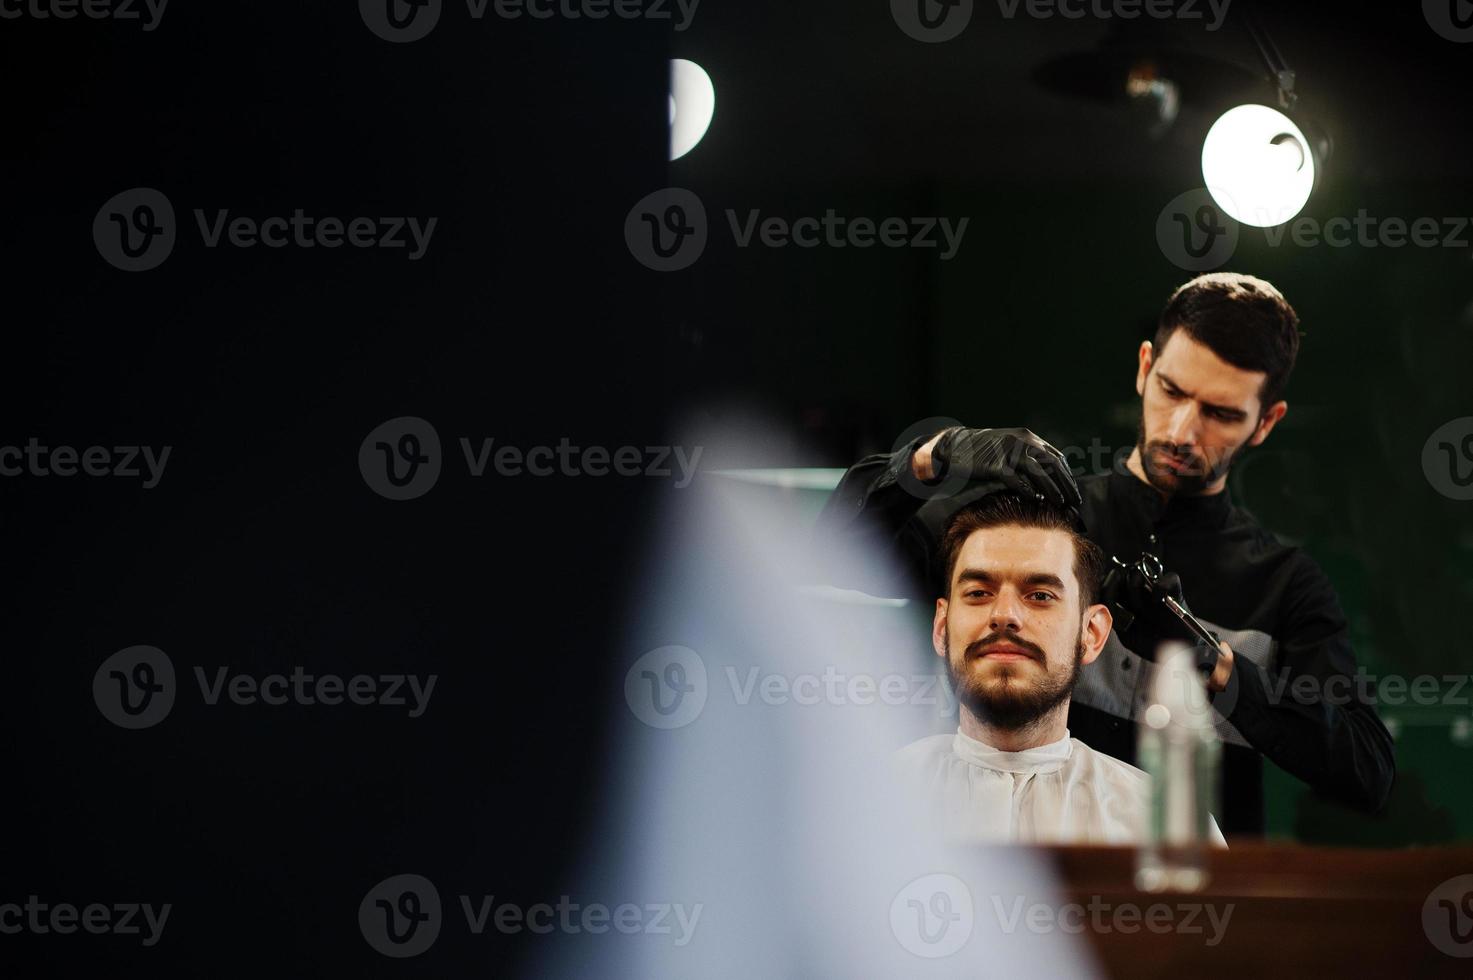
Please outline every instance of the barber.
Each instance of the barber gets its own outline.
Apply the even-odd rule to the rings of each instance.
[[[853,565],[844,572],[853,587],[930,597],[934,546],[950,515],[972,500],[1004,486],[1077,507],[1090,539],[1131,567],[1146,553],[1159,559],[1162,574],[1153,581],[1122,572],[1112,596],[1123,612],[1101,657],[1083,668],[1068,717],[1069,733],[1097,750],[1134,764],[1136,729],[1158,649],[1164,641],[1196,639],[1161,600],[1168,594],[1185,606],[1221,641],[1214,652],[1197,640],[1224,754],[1221,826],[1228,834],[1264,833],[1263,757],[1326,797],[1368,813],[1383,807],[1396,772],[1392,739],[1370,703],[1358,699],[1346,619],[1328,577],[1302,549],[1281,542],[1229,498],[1228,469],[1245,449],[1262,444],[1288,409],[1282,395],[1297,356],[1298,316],[1275,287],[1255,277],[1216,272],[1190,281],[1170,296],[1153,339],[1140,344],[1135,388],[1142,401],[1137,441],[1123,471],[1074,479],[1063,455],[1026,429],[951,429],[921,435],[892,454],[868,457],[849,469],[818,519],[819,540],[844,538],[903,558],[904,582],[864,580]]]

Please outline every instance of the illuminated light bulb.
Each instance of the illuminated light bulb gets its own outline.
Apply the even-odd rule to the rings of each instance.
[[[696,146],[705,134],[714,115],[715,103],[714,86],[707,72],[694,62],[684,59],[672,59],[671,64],[670,121],[670,138],[669,159],[673,161],[683,156]]]
[[[1268,228],[1288,221],[1302,210],[1315,184],[1315,161],[1303,132],[1289,117],[1270,107],[1248,103],[1229,110],[1214,123],[1203,142],[1202,161],[1203,182],[1222,211],[1242,224]]]

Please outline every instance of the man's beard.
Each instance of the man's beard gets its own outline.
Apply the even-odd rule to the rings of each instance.
[[[1078,678],[1084,653],[1083,630],[1077,639],[1072,664],[1066,677],[1062,677],[1048,668],[1046,655],[1038,646],[1009,634],[990,633],[969,645],[959,670],[951,655],[949,623],[945,632],[948,668],[956,698],[980,720],[1003,730],[1017,731],[1037,722],[1068,698]],[[967,655],[973,649],[987,646],[1000,641],[1005,641],[1029,650],[1045,668],[1045,676],[1038,682],[1030,683],[1024,671],[1032,671],[1025,665],[999,664],[992,677],[985,679],[978,677],[972,670],[973,659]]]
[[[1140,457],[1142,469],[1150,485],[1164,494],[1198,495],[1202,493],[1228,472],[1233,462],[1246,446],[1225,453],[1214,466],[1209,466],[1205,457],[1197,452],[1182,452],[1176,444],[1163,440],[1147,441],[1145,432],[1144,406],[1142,401],[1136,445]],[[1188,465],[1186,471],[1176,471],[1158,466],[1154,454],[1157,450]]]

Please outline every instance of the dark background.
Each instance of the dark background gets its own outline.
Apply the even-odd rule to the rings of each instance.
[[[711,445],[702,466],[843,466],[928,415],[1031,428],[1058,444],[1128,446],[1134,434],[1134,352],[1182,272],[1156,246],[1155,220],[1170,199],[1200,185],[1199,142],[1213,116],[1209,91],[1156,140],[1125,107],[1050,93],[1037,79],[1044,65],[1109,40],[1116,26],[1093,19],[1005,19],[983,4],[960,39],[926,46],[901,34],[884,3],[702,3],[685,33],[658,22],[472,21],[453,3],[426,40],[394,46],[368,32],[352,3],[294,6],[173,1],[156,32],[113,21],[2,20],[4,373],[0,444],[173,446],[160,486],[113,478],[0,478],[5,567],[7,783],[0,901],[174,903],[164,942],[147,951],[115,936],[0,936],[0,959],[44,976],[103,966],[113,974],[435,975],[515,969],[529,938],[443,935],[432,957],[391,963],[364,945],[353,915],[366,888],[394,872],[426,873],[446,895],[485,891],[525,904],[555,897],[570,877],[613,749],[600,738],[621,700],[624,638],[638,631],[639,583],[670,480],[469,478],[451,465],[429,496],[398,504],[371,493],[356,469],[359,442],[380,422],[404,414],[432,420],[451,455],[460,436],[515,444],[668,445],[694,424],[757,416],[776,429],[760,458]],[[1473,535],[1468,508],[1429,487],[1419,453],[1433,428],[1473,411],[1466,375],[1473,349],[1470,248],[1275,248],[1247,228],[1228,267],[1271,279],[1300,311],[1305,338],[1287,420],[1233,482],[1236,499],[1319,558],[1343,595],[1363,664],[1385,673],[1467,673]],[[1415,5],[1371,12],[1276,5],[1260,14],[1298,74],[1305,109],[1334,135],[1335,153],[1305,215],[1470,216],[1468,70],[1473,50],[1435,35]],[[399,709],[206,706],[184,695],[159,727],[129,733],[107,723],[90,699],[92,676],[104,657],[133,643],[160,646],[180,669],[440,674],[431,709],[411,721]],[[425,259],[374,249],[204,249],[191,227],[159,269],[128,275],[101,260],[89,230],[102,202],[135,185],[159,188],[186,224],[194,207],[250,215],[439,216]],[[1399,786],[1385,817],[1355,818],[1272,774],[1271,827],[1304,840],[1390,845],[1473,837],[1472,746],[1450,734],[1465,708],[1401,712]],[[781,215],[970,216],[961,252],[947,263],[928,250],[737,249],[723,209]],[[710,213],[711,245],[693,268],[661,275],[633,261],[622,228],[632,203],[666,184],[695,190]],[[694,58],[716,82],[717,114],[706,139],[681,161],[665,163],[667,58]],[[1140,41],[1256,69],[1235,3],[1221,32],[1151,24]]]

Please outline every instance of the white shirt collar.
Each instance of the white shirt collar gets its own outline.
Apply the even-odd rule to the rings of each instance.
[[[1072,750],[1072,740],[1067,730],[1061,740],[1016,752],[1003,751],[964,734],[959,728],[953,741],[953,751],[964,761],[983,768],[1014,773],[1050,773],[1058,771],[1070,757]]]

